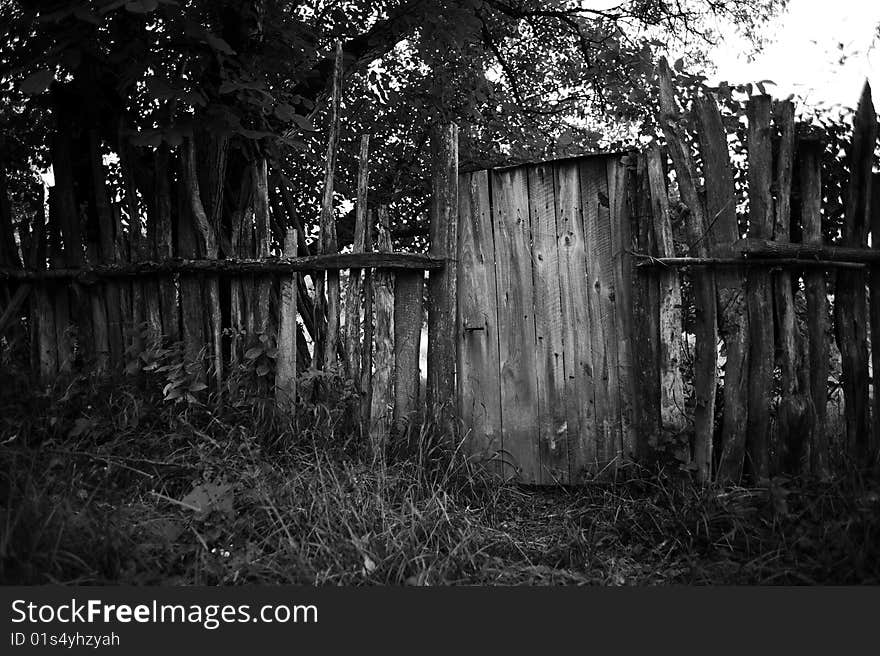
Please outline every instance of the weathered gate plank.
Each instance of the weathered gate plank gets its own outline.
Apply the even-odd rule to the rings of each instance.
[[[618,360],[616,337],[617,325],[609,217],[607,171],[604,159],[591,158],[580,163],[579,168],[582,214],[584,223],[587,280],[588,284],[596,416],[596,458],[601,469],[610,465],[615,467],[621,448],[621,427]]]
[[[487,171],[470,173],[459,176],[458,289],[458,315],[462,334],[458,357],[458,408],[468,432],[466,450],[474,459],[490,461],[502,447],[501,389],[499,355],[499,331],[496,295],[495,253]]]
[[[529,211],[531,216],[536,346],[536,363],[538,402],[538,431],[541,483],[567,483],[569,476],[566,415],[565,375],[559,268],[559,251],[557,243],[557,213],[555,201],[553,168],[546,163],[528,168]]]
[[[502,407],[504,415],[503,432],[503,445],[506,457],[517,471],[521,483],[535,483],[540,480],[539,455],[536,437],[538,433],[538,411],[535,339],[534,303],[526,174],[523,168],[492,172],[493,217],[495,226],[496,272],[498,291],[498,323],[500,327],[499,344]]]
[[[614,286],[615,311],[617,326],[615,333],[618,358],[618,379],[621,420],[621,446],[623,459],[631,459],[635,452],[636,440],[634,417],[634,401],[632,349],[631,341],[633,333],[631,255],[630,209],[627,196],[627,167],[621,159],[614,157],[607,160],[608,193],[610,210],[609,223]]]
[[[659,277],[657,271],[638,266],[634,258],[630,258],[632,285],[632,322],[633,388],[631,392],[634,408],[634,423],[637,433],[635,457],[645,461],[649,455],[651,446],[658,444],[660,437],[659,309]],[[647,169],[647,156],[641,153],[637,159],[634,178],[628,192],[632,209],[630,216],[631,252],[656,256],[655,241],[653,237],[651,197]]]
[[[563,330],[566,415],[570,477],[572,484],[581,481],[585,472],[594,472],[597,465],[595,399],[593,372],[592,333],[590,310],[590,299],[586,266],[584,221],[582,212],[579,173],[577,163],[558,163],[555,168],[555,179],[557,218],[557,231],[559,243],[559,276]]]

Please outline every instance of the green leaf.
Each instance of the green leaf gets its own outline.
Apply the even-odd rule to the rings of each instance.
[[[206,43],[214,50],[229,55],[235,55],[236,53],[226,41],[210,32],[206,31],[204,35]]]
[[[51,84],[54,78],[54,71],[47,69],[43,69],[27,77],[21,84],[20,88],[21,92],[27,95],[37,95],[46,91]]]
[[[207,385],[202,382],[193,382],[189,387],[189,392],[198,392],[207,389]]]
[[[254,360],[258,358],[264,351],[263,347],[257,346],[248,349],[245,353],[245,358],[249,360]]]
[[[257,375],[260,377],[266,376],[269,373],[270,369],[269,365],[264,363],[259,365],[256,370]]]
[[[274,115],[280,120],[287,122],[292,121],[296,115],[293,107],[286,103],[281,103],[274,108]]]
[[[301,115],[295,114],[292,118],[293,122],[299,127],[303,130],[308,131],[316,131],[315,127],[308,117]]]

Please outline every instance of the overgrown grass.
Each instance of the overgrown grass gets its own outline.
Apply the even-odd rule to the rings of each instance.
[[[852,474],[828,482],[780,480],[763,489],[696,490],[685,481],[642,471],[627,473],[627,480],[556,490],[519,488],[472,467],[455,447],[457,438],[442,434],[428,422],[391,455],[385,467],[375,466],[349,420],[352,392],[340,380],[325,376],[302,381],[309,399],[309,385],[322,387],[326,402],[304,402],[293,419],[276,416],[268,399],[238,393],[220,406],[165,402],[156,381],[129,378],[111,383],[85,379],[61,381],[50,391],[35,390],[22,381],[7,380],[0,394],[0,495],[0,580],[7,584],[238,584],[251,583],[440,585],[445,584],[791,584],[880,582],[880,498],[877,485]]]

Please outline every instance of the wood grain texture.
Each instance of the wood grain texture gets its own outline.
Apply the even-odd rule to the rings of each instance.
[[[621,426],[618,361],[616,334],[617,327],[608,199],[607,169],[605,160],[590,159],[579,163],[581,205],[584,223],[587,280],[589,300],[596,427],[596,457],[599,473],[608,469],[615,473],[621,449]]]
[[[334,179],[340,129],[340,106],[342,94],[343,60],[342,41],[337,41],[336,45],[330,107],[330,123],[325,163],[323,191],[320,220],[321,254],[336,253],[337,245],[336,224],[333,207]],[[325,367],[335,366],[336,361],[340,316],[340,281],[338,272],[330,270],[327,274],[326,318],[327,316],[326,332],[324,336],[322,361]],[[324,302],[323,290],[317,296]]]
[[[659,443],[661,432],[660,398],[659,275],[658,270],[648,271],[637,266],[638,258],[630,258],[632,285],[632,313],[633,331],[632,335],[634,424],[637,432],[634,458],[643,462],[649,459],[652,448]],[[631,252],[656,256],[656,246],[653,233],[652,206],[647,167],[647,158],[644,153],[637,156],[632,182],[629,186]]]
[[[538,407],[535,338],[534,299],[531,258],[529,214],[526,173],[522,167],[508,171],[492,172],[491,177],[496,259],[496,281],[498,292],[499,351],[501,379],[501,402],[503,410],[503,448],[512,470],[504,473],[516,477],[521,483],[536,483],[540,481],[540,457],[538,449]]]
[[[359,387],[360,379],[362,351],[361,330],[361,268],[352,268],[349,273],[345,297],[345,319],[344,334],[346,375]],[[367,215],[367,203],[369,172],[369,135],[364,134],[361,138],[359,158],[355,228],[352,249],[352,253],[363,253],[365,244]]]
[[[294,273],[287,278],[280,281],[279,326],[277,342],[277,349],[275,383],[275,395],[276,405],[283,411],[292,412],[296,401],[297,349],[297,274]],[[297,251],[297,234],[295,228],[287,228],[284,243],[284,255],[293,257]]]
[[[687,426],[685,388],[681,370],[682,362],[682,305],[679,272],[673,269],[661,268],[659,272],[659,332],[660,348],[659,359],[661,428],[668,436],[682,435]],[[673,257],[675,252],[666,185],[660,149],[654,146],[647,153],[647,170],[651,198],[653,234],[657,244],[657,257]]]
[[[461,342],[458,353],[457,397],[459,411],[466,430],[465,449],[474,460],[485,462],[488,467],[496,469],[498,453],[502,448],[502,426],[498,311],[496,297],[495,250],[487,171],[480,171],[459,176],[459,186],[457,267],[458,293],[458,319]]]
[[[575,484],[595,475],[598,469],[596,406],[596,393],[594,375],[594,334],[591,313],[597,306],[589,285],[586,251],[587,247],[580,185],[579,166],[575,163],[557,163],[554,168],[554,174],[559,261],[558,265],[563,336],[565,387],[565,405],[570,481]],[[603,349],[601,342],[596,348]]]
[[[631,460],[635,454],[637,438],[635,420],[635,399],[636,390],[633,372],[632,341],[634,332],[632,294],[632,267],[631,245],[629,184],[629,158],[609,157],[607,161],[607,173],[609,193],[609,225],[611,236],[611,252],[615,293],[616,339],[618,358],[618,382],[620,402],[621,430],[621,460]]]
[[[835,322],[838,345],[841,353],[842,379],[846,411],[846,427],[849,452],[858,463],[867,460],[872,442],[869,412],[867,327],[866,276],[864,272],[839,270],[837,276],[835,303]],[[844,246],[862,248],[866,247],[869,224],[870,197],[873,157],[877,142],[877,120],[869,86],[866,82],[854,119],[853,138],[848,155],[850,179],[846,197],[843,233]]]
[[[880,342],[876,345],[871,344],[873,397],[872,413],[873,419],[870,449],[875,458],[880,454]],[[880,173],[874,173],[871,180],[870,201],[870,226],[873,248],[880,250]],[[870,323],[872,336],[880,336],[880,280],[876,277],[880,276],[880,267],[875,267],[871,269],[870,300]]]
[[[418,407],[420,378],[419,353],[423,316],[423,301],[424,273],[421,271],[396,273],[394,279],[394,394],[393,425],[398,436],[404,434],[408,426],[412,424]]]
[[[527,168],[529,205],[532,239],[531,259],[533,268],[536,365],[538,404],[538,426],[539,482],[547,484],[556,483],[563,484],[569,481],[568,444],[568,430],[566,420],[566,405],[563,330],[560,290],[558,238],[553,169],[550,165],[543,164]]]
[[[395,357],[394,344],[394,308],[393,275],[390,271],[380,269],[375,272],[373,277],[374,299],[376,309],[375,332],[375,369],[372,379],[372,386],[369,435],[372,455],[374,462],[384,462],[386,449],[389,440],[393,418]],[[380,206],[378,216],[378,250],[387,252],[391,248],[387,209]]]
[[[430,274],[428,286],[428,328],[427,401],[429,408],[435,411],[455,403],[455,372],[457,340],[456,313],[457,267],[449,266]],[[458,129],[455,124],[439,126],[432,134],[432,193],[430,209],[430,255],[439,258],[449,258],[455,251],[457,242],[458,184]]]
[[[711,270],[701,270],[693,278],[695,309],[694,329],[696,342],[694,357],[694,434],[692,444],[693,457],[697,479],[705,483],[711,475],[712,450],[714,430],[714,414],[717,383],[717,321],[714,274]],[[706,232],[708,228],[705,204],[697,190],[698,180],[696,168],[689,146],[685,142],[682,129],[678,125],[679,118],[672,91],[671,72],[664,58],[660,66],[661,106],[660,123],[669,148],[682,198],[690,210],[686,224],[690,250],[699,257],[707,256]]]
[[[748,278],[748,312],[752,319],[749,323],[750,360],[749,379],[749,417],[747,425],[747,451],[751,472],[756,479],[766,478],[770,472],[770,407],[774,368],[774,325],[771,281],[769,272],[752,268]],[[772,148],[770,116],[771,104],[769,95],[753,96],[747,104],[748,123],[747,136],[748,159],[749,237],[771,240],[774,223],[772,190]]]
[[[749,361],[749,320],[746,293],[746,275],[742,269],[719,268],[715,274],[717,292],[719,329],[726,353],[722,394],[724,411],[721,423],[721,452],[718,462],[718,479],[725,481],[739,481],[743,469],[747,437]],[[726,133],[717,103],[712,96],[701,94],[695,104],[701,155],[706,185],[706,208],[709,221],[707,237],[709,247],[712,252],[727,252],[731,244],[740,238],[736,205],[736,195]]]
[[[826,426],[828,391],[829,356],[828,347],[831,333],[825,272],[821,270],[807,270],[804,277],[807,312],[806,317],[808,348],[808,360],[803,364],[808,370],[811,396],[814,410],[814,427],[810,452],[810,464],[812,473],[823,478],[828,475],[829,444]],[[798,147],[801,201],[801,222],[804,243],[822,245],[823,239],[821,221],[822,187],[821,160],[823,145],[817,140],[801,140]]]
[[[811,434],[815,427],[811,399],[808,392],[809,380],[802,366],[804,344],[796,314],[792,270],[783,269],[773,273],[773,280],[778,331],[778,354],[781,371],[781,398],[777,408],[775,461],[773,471],[795,474],[809,471]],[[776,192],[774,238],[777,242],[789,242],[791,234],[791,198],[794,166],[795,128],[794,107],[791,102],[781,100],[776,109],[776,124],[780,134],[776,157]]]

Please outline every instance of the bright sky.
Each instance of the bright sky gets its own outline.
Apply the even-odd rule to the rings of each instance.
[[[789,0],[789,6],[765,31],[771,41],[750,63],[746,45],[736,37],[719,46],[711,56],[717,67],[717,76],[711,76],[710,81],[727,80],[734,84],[768,79],[777,83],[777,87],[768,87],[768,92],[778,97],[785,97],[792,93],[805,97],[809,103],[840,104],[850,107],[856,106],[865,78],[870,80],[876,104],[880,105],[880,41],[875,42],[880,15],[880,0]],[[841,66],[838,62],[842,56],[847,57]]]

